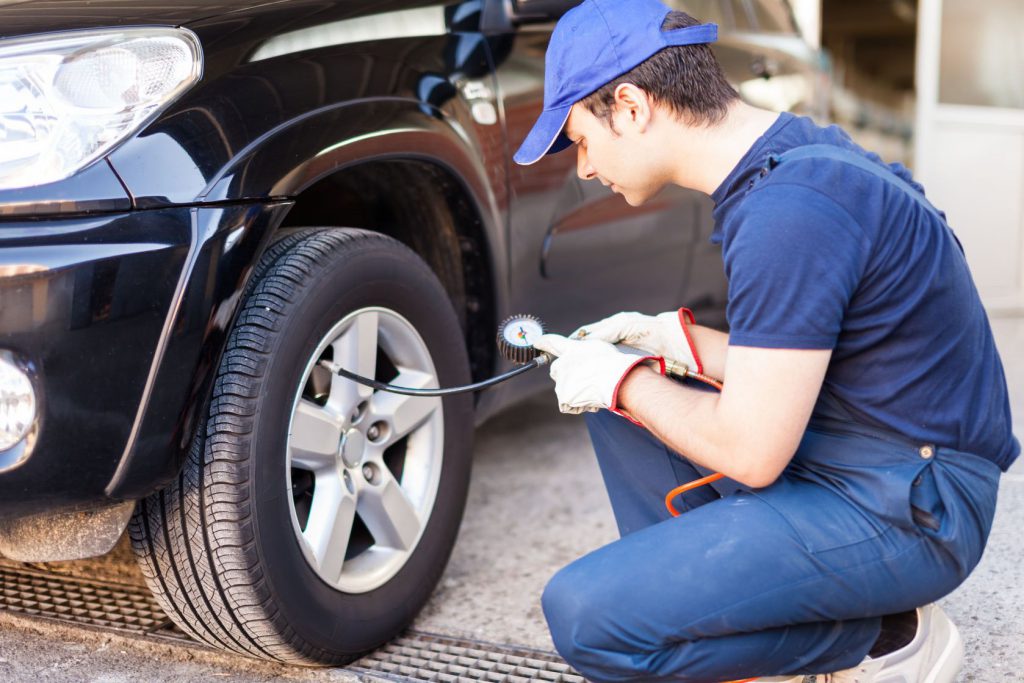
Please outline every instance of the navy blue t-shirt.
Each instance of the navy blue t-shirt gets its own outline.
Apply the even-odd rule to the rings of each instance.
[[[943,221],[904,192],[864,169],[832,159],[805,158],[774,164],[774,158],[792,148],[813,144],[837,145],[880,164],[882,160],[855,145],[839,127],[820,128],[809,119],[784,113],[750,150],[712,196],[716,204],[714,242],[721,242],[729,290],[727,313],[731,345],[776,348],[833,350],[824,387],[857,422],[893,430],[915,441],[967,451],[992,460],[1005,471],[1021,451],[1013,435],[1005,377],[985,313],[958,244]],[[888,167],[919,191],[924,191],[903,165]]]

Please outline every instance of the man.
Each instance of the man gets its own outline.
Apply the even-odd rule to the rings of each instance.
[[[808,119],[758,110],[739,101],[709,50],[717,30],[652,0],[587,0],[560,20],[547,52],[545,109],[515,158],[524,165],[575,144],[580,177],[601,180],[633,205],[641,205],[670,183],[711,194],[729,287],[729,335],[698,326],[685,309],[654,316],[624,313],[582,328],[569,338],[546,334],[535,346],[557,357],[550,369],[562,412],[584,413],[622,538],[562,569],[547,586],[542,602],[557,649],[591,681],[719,681],[754,676],[798,682],[815,673],[820,681],[951,681],[961,666],[962,645],[955,627],[933,602],[960,585],[981,558],[994,512],[998,480],[1021,451],[1011,432],[1005,379],[984,311],[956,239],[902,166],[885,166],[836,128],[819,128]],[[673,519],[661,501],[667,490],[713,470],[728,477],[674,500],[686,513]],[[666,363],[725,380],[720,394],[663,376]],[[619,350],[617,341],[643,350],[646,361]]]

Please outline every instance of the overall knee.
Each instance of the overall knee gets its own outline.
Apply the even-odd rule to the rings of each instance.
[[[620,646],[614,642],[616,605],[609,604],[607,591],[600,590],[594,577],[586,575],[586,571],[573,564],[556,573],[546,586],[541,599],[542,607],[556,650],[576,669],[592,681],[608,681],[617,680],[613,672],[620,668],[615,659],[624,656]]]
[[[576,636],[577,626],[584,617],[587,609],[587,597],[581,593],[568,574],[568,567],[562,569],[549,580],[541,596],[542,610],[547,621],[553,642],[557,650],[567,659],[576,649]]]

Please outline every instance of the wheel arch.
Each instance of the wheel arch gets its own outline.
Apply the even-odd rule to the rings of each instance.
[[[347,165],[311,183],[295,196],[293,205],[279,227],[279,231],[308,226],[343,226],[375,230],[401,241],[423,258],[442,282],[456,310],[470,356],[473,381],[488,377],[493,370],[496,354],[490,332],[496,324],[498,268],[494,262],[493,240],[488,239],[486,224],[472,195],[452,170],[434,159],[395,155]]]
[[[483,151],[494,144],[480,138],[479,128],[462,126],[461,119],[424,102],[396,96],[346,102],[325,107],[276,127],[244,147],[226,167],[211,180],[199,196],[206,201],[260,196],[295,201],[280,227],[314,226],[361,227],[383,232],[410,246],[433,268],[451,296],[466,335],[474,380],[490,376],[496,359],[489,331],[495,327],[496,312],[507,298],[506,284],[507,243],[502,199],[506,194],[505,164],[485,163]],[[339,198],[344,209],[339,217]]]

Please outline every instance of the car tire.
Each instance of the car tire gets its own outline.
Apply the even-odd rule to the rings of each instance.
[[[272,244],[261,259],[222,358],[204,425],[198,429],[182,472],[167,488],[139,502],[129,528],[133,548],[148,583],[168,616],[191,637],[215,647],[260,658],[306,665],[341,665],[381,645],[407,626],[426,602],[447,563],[462,517],[469,481],[473,428],[473,402],[469,393],[436,398],[405,397],[366,388],[331,374],[320,361],[331,360],[379,380],[423,386],[448,386],[469,383],[469,364],[457,316],[438,278],[412,250],[386,236],[363,229],[299,229]]]

